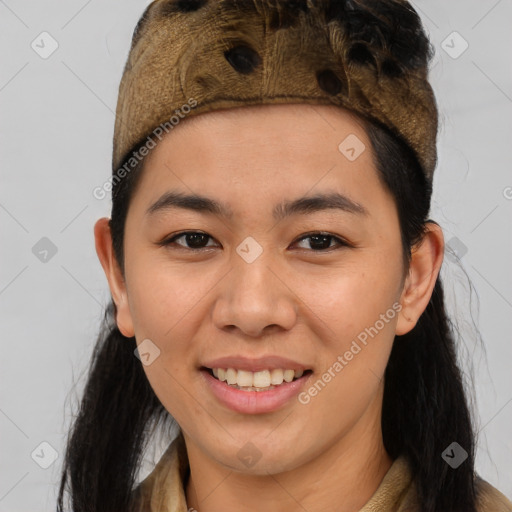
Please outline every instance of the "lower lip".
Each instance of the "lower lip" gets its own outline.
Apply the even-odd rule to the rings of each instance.
[[[273,412],[279,409],[299,393],[312,373],[309,373],[289,383],[285,382],[271,390],[263,391],[245,391],[234,388],[212,376],[207,370],[201,370],[201,373],[210,389],[218,400],[224,405],[230,409],[239,413],[250,414],[257,414]]]

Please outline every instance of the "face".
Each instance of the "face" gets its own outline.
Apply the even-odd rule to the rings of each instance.
[[[341,442],[378,424],[382,399],[383,376],[395,334],[400,330],[404,270],[398,217],[394,200],[379,180],[367,135],[361,125],[348,113],[330,106],[272,105],[213,112],[184,120],[151,152],[128,211],[124,241],[126,306],[118,306],[118,323],[124,335],[135,337],[149,355],[143,368],[158,398],[179,424],[188,441],[209,458],[226,467],[253,474],[295,469]],[[167,194],[182,194],[181,202],[161,200]],[[206,207],[211,200],[222,206],[222,212]],[[258,457],[260,462],[252,467],[245,455]],[[205,201],[183,199],[189,195],[200,195]]]

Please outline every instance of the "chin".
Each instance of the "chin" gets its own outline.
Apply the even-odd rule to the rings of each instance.
[[[277,474],[295,469],[305,462],[307,458],[306,454],[297,453],[297,443],[289,438],[278,440],[266,441],[264,436],[260,439],[256,437],[248,437],[254,441],[244,441],[238,442],[234,440],[230,440],[229,446],[224,445],[224,450],[220,453],[216,450],[218,444],[211,446],[211,455],[218,463],[235,472],[250,475],[257,475],[266,476],[270,474]]]

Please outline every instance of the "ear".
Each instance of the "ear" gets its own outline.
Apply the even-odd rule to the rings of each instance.
[[[402,306],[396,326],[396,334],[401,335],[405,334],[414,328],[419,318],[426,308],[429,302],[440,270],[444,255],[444,237],[441,227],[433,221],[427,221],[426,226],[426,232],[422,239],[411,251],[411,261],[408,275],[404,283],[404,287],[400,298],[400,302]]]
[[[125,283],[118,263],[115,257],[113,249],[109,218],[101,218],[95,224],[94,231],[96,252],[108,280],[110,290],[117,309],[116,320],[119,329],[124,336],[129,337],[134,337],[134,332],[133,323],[128,303]]]

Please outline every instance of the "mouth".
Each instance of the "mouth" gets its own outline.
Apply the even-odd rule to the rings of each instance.
[[[254,372],[233,368],[209,368],[204,366],[200,368],[203,372],[207,373],[213,378],[231,388],[247,392],[262,392],[274,390],[300,379],[305,379],[312,373],[312,369],[301,369],[277,368],[262,370]]]
[[[241,414],[262,414],[275,412],[284,407],[293,407],[293,399],[305,388],[313,377],[314,369],[301,362],[289,358],[276,355],[268,355],[252,359],[240,354],[234,354],[202,362],[198,369],[207,393],[213,398],[213,402],[226,408]]]

